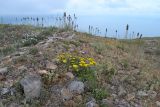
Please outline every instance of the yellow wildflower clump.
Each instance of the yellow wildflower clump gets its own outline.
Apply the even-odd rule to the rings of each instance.
[[[71,70],[78,71],[90,68],[91,67],[96,65],[96,63],[93,58],[89,57],[85,58],[87,57],[84,57],[74,56],[68,53],[63,53],[59,55],[58,58],[58,62],[60,62],[66,65],[68,65],[66,66],[73,69]]]

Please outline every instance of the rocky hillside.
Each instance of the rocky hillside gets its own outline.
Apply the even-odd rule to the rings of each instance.
[[[71,31],[64,29],[58,29],[53,27],[47,28],[43,28],[27,26],[0,25],[0,107],[160,107],[160,38],[149,38],[130,40],[114,40],[107,38],[93,36],[85,33]]]

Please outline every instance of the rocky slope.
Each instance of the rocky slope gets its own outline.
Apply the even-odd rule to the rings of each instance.
[[[85,33],[70,31],[65,29],[49,28],[42,28],[27,26],[22,26],[0,25],[0,107],[160,107],[160,39],[153,39],[129,40],[114,40],[107,38],[93,36]],[[94,75],[88,75],[83,79],[72,69],[67,69],[65,65],[58,62],[57,57],[63,53],[69,53],[74,56],[89,57],[94,58],[96,65],[92,68]],[[82,71],[77,71],[81,74]]]

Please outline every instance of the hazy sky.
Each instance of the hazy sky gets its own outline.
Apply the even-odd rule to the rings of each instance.
[[[124,31],[126,24],[130,24],[130,32],[140,32],[146,36],[160,36],[160,32],[159,28],[160,24],[160,0],[0,0],[0,16],[9,15],[50,15],[61,14],[61,16],[64,11],[66,12],[73,15],[75,12],[77,16],[78,14],[78,23],[80,27],[81,30],[83,30],[87,31],[88,27],[88,25],[92,25],[101,28],[102,31],[104,31],[107,26],[109,30],[109,35],[114,35],[117,28],[118,32],[120,35],[124,35]]]
[[[100,15],[104,14],[121,15],[135,15],[154,16],[152,17],[160,16],[160,0],[0,0],[0,15],[4,15],[9,14],[9,15],[14,14],[18,15],[23,14],[50,14],[62,12],[66,11],[70,13],[76,13],[80,15]]]

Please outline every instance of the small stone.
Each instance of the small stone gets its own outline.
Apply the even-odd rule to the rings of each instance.
[[[75,94],[80,94],[84,92],[84,83],[80,81],[72,81],[69,85],[68,87],[69,91]]]
[[[68,72],[64,75],[66,75],[67,79],[69,79],[73,80],[74,79],[74,75],[70,72]]]
[[[127,95],[127,100],[129,101],[134,99],[135,98],[135,94],[133,93]]]
[[[58,66],[53,63],[52,62],[48,62],[46,66],[47,69],[54,70],[57,68],[57,67]]]
[[[160,101],[156,101],[156,103],[157,107],[160,107]]]
[[[86,103],[86,107],[99,107],[96,103],[96,101],[92,100]]]
[[[10,92],[9,88],[2,88],[1,91],[1,95],[4,95],[9,93]]]
[[[114,107],[131,107],[129,103],[123,99],[124,100],[120,100],[116,99],[115,102],[116,106]]]
[[[137,95],[140,97],[147,97],[149,95],[144,91],[138,91]]]
[[[41,82],[41,78],[39,76],[35,75],[28,75],[24,77],[20,82],[20,83],[22,86],[24,90],[25,96],[27,99],[36,98],[34,97],[39,97],[41,89],[41,84],[42,86]]]
[[[14,83],[14,80],[12,79],[6,79],[8,80],[4,82],[6,88],[7,87],[12,87]]]
[[[6,67],[2,68],[0,68],[0,73],[1,75],[5,75],[8,71],[8,68]]]
[[[47,74],[49,72],[45,70],[39,70],[38,73],[42,75],[45,74]]]
[[[114,99],[118,97],[117,96],[116,94],[111,94],[111,95]]]
[[[64,101],[66,100],[70,100],[73,96],[72,94],[68,89],[64,88],[61,90],[61,95]]]
[[[151,91],[148,91],[149,97],[153,99],[156,98],[157,94],[157,92],[153,91],[149,90]]]
[[[126,72],[124,70],[120,70],[119,69],[118,74],[124,74]]]
[[[121,86],[119,86],[118,91],[119,89],[118,96],[125,96],[126,94],[126,90]]]

